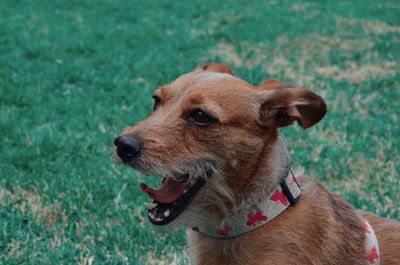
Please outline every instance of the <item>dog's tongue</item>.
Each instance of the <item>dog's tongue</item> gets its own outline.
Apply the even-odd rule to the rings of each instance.
[[[162,203],[170,203],[178,199],[188,184],[188,182],[189,176],[185,176],[178,181],[176,181],[170,178],[166,178],[163,182],[161,187],[157,189],[153,189],[149,187],[145,184],[140,182],[140,186],[142,190],[148,194],[151,198],[157,202]]]

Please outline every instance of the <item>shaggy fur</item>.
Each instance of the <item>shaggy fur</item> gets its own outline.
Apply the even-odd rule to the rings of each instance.
[[[140,156],[132,166],[141,171],[167,177],[187,173],[193,178],[204,177],[207,170],[212,170],[212,174],[190,205],[170,226],[190,228],[210,220],[224,224],[227,218],[244,207],[255,204],[267,196],[277,185],[290,163],[290,158],[284,143],[278,135],[278,128],[297,122],[304,128],[312,127],[326,114],[326,106],[323,100],[311,91],[269,79],[256,87],[234,76],[233,72],[225,64],[206,64],[180,77],[172,83],[156,90],[154,94],[161,102],[154,114],[144,121],[124,129],[123,134],[136,136],[143,140],[143,149]],[[365,264],[364,234],[360,214],[341,198],[331,193],[311,179],[302,177],[302,194],[299,202],[288,209],[266,225],[247,234],[231,239],[214,239],[193,231],[189,232],[189,244],[194,265],[239,264],[319,264],[330,265]],[[381,264],[386,265],[400,264],[400,224],[365,212],[364,217],[370,222],[377,235],[381,252]],[[200,127],[187,121],[187,114],[195,108],[204,110],[215,118],[216,122],[206,127]]]

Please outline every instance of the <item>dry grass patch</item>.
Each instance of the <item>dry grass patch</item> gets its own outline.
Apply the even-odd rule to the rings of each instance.
[[[47,205],[43,203],[43,199],[37,194],[35,189],[23,189],[17,185],[13,190],[3,189],[5,188],[0,188],[0,204],[4,206],[11,206],[15,209],[20,211],[23,215],[27,215],[31,214],[35,216],[35,220],[38,224],[43,221],[47,227],[51,227],[54,222],[62,220],[66,223],[68,218],[62,209],[59,202],[52,203]]]
[[[339,28],[345,26],[357,27],[361,27],[365,33],[379,34],[398,33],[400,32],[400,26],[394,25],[390,25],[382,21],[376,20],[357,19],[353,19],[337,18],[336,20],[336,24]]]
[[[267,58],[266,52],[264,46],[260,44],[252,44],[248,42],[242,42],[240,45],[240,53],[238,50],[239,47],[237,47],[229,43],[223,41],[223,42],[218,43],[218,45],[210,50],[209,53],[212,57],[219,57],[223,59],[227,63],[238,68],[244,68],[251,69],[265,62]]]
[[[347,63],[344,58],[345,68],[335,65],[326,65],[330,62],[329,53],[336,50],[346,56],[353,54],[355,52],[362,53],[366,57],[373,58],[372,49],[374,46],[374,42],[365,38],[348,39],[341,35],[329,36],[313,33],[301,37],[289,38],[286,34],[279,36],[273,49],[270,49],[261,44],[254,44],[247,42],[242,42],[238,47],[223,41],[209,51],[210,57],[219,57],[225,62],[237,68],[244,68],[251,69],[259,65],[263,66],[268,75],[278,77],[289,80],[295,80],[296,84],[306,86],[314,81],[316,74],[338,81],[360,82],[365,80],[392,76],[397,73],[398,64],[393,61],[384,61],[381,63],[356,64],[352,60]],[[295,60],[289,58],[296,58]]]
[[[344,69],[336,65],[332,65],[319,67],[315,68],[315,72],[323,76],[328,77],[336,81],[341,81],[346,80],[350,82],[357,83],[366,80],[381,78],[391,77],[396,75],[398,70],[398,63],[391,61],[384,61],[378,64],[364,64],[348,63]]]

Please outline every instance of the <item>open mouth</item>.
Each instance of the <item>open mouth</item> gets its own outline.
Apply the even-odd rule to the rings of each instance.
[[[188,174],[180,176],[179,179],[167,177],[163,179],[161,187],[153,189],[142,183],[140,185],[141,189],[151,198],[153,199],[153,203],[145,203],[145,205],[148,209],[148,217],[151,222],[156,225],[164,225],[169,223],[179,216],[189,205],[194,197],[205,183],[207,178],[212,174],[210,169],[206,174],[206,176],[192,177]]]

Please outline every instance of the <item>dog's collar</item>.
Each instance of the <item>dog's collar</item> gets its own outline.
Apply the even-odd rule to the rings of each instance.
[[[368,221],[364,219],[363,222],[364,222],[363,226],[366,239],[365,240],[365,245],[367,256],[367,260],[366,264],[369,265],[379,265],[380,263],[380,252],[378,243],[376,235],[374,231]]]
[[[211,237],[223,239],[236,237],[252,231],[266,224],[271,221],[290,206],[296,204],[300,196],[300,188],[297,180],[290,169],[289,170],[286,178],[281,180],[280,185],[277,186],[270,195],[260,202],[245,209],[242,209],[237,213],[224,219],[222,223],[212,223],[212,222],[195,227],[193,227],[193,230]]]

